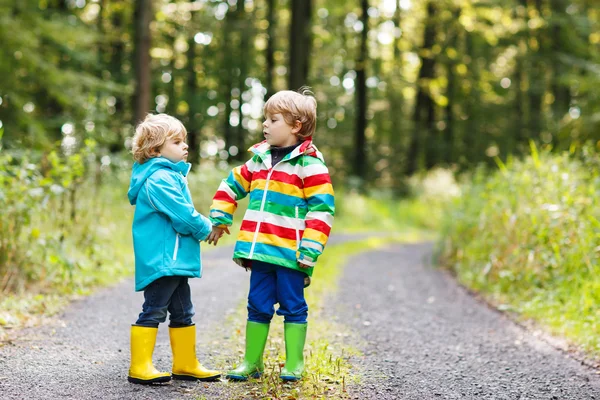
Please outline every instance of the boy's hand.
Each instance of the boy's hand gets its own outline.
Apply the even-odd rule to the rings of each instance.
[[[228,227],[219,227],[213,226],[211,232],[208,236],[206,240],[207,244],[212,244],[216,246],[220,238],[222,237],[224,233],[230,234]]]
[[[306,269],[310,268],[310,266],[302,263],[300,262],[298,262],[299,267],[304,268],[302,269]]]

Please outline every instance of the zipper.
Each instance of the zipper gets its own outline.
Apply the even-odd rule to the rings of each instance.
[[[179,245],[179,236],[180,236],[177,232],[176,236],[176,240],[173,255],[173,261],[177,260],[177,257]]]
[[[269,181],[274,169],[273,167],[269,172],[266,179],[265,186],[261,203],[259,214],[260,218],[257,224],[250,251],[248,258],[251,259],[253,255],[258,235],[263,216],[262,215],[265,205],[268,189]]]
[[[300,243],[299,230],[297,226],[299,214],[299,209],[297,205],[295,208],[295,214],[296,222],[295,220],[296,230],[295,228],[296,235],[297,249],[299,249],[300,245]]]

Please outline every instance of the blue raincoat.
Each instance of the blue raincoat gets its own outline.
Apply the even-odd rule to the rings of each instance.
[[[128,194],[130,203],[136,206],[134,216],[132,229],[135,258],[135,290],[140,291],[156,279],[167,276],[201,277],[200,241],[206,239],[212,228],[210,220],[197,212],[194,207],[188,187],[186,177],[192,165],[183,161],[174,163],[163,157],[150,158],[145,164],[134,163]]]

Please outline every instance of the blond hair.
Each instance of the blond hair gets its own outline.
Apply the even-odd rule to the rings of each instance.
[[[316,114],[317,102],[310,88],[306,87],[302,87],[297,92],[289,90],[280,91],[276,93],[268,99],[264,106],[263,111],[265,115],[281,114],[288,125],[293,126],[297,120],[302,124],[300,131],[295,135],[302,140],[309,138],[314,134],[316,126]]]
[[[179,137],[185,140],[187,133],[186,128],[178,119],[166,114],[148,114],[144,120],[136,127],[134,136],[132,142],[132,152],[134,160],[141,164],[145,162],[149,159],[157,156],[160,149],[168,139],[173,139]]]

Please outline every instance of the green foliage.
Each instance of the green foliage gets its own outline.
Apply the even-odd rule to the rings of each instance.
[[[600,235],[600,206],[597,195],[600,190],[600,156],[588,147],[574,154],[552,154],[532,148],[532,154],[522,161],[511,160],[491,176],[482,170],[474,174],[472,182],[465,184],[463,195],[456,200],[443,225],[444,250],[443,263],[455,272],[461,282],[485,295],[502,309],[514,310],[527,318],[533,318],[557,333],[565,336],[596,354],[600,354],[600,315],[596,306],[600,301],[600,257],[598,243]]]
[[[96,187],[93,177],[87,173],[86,159],[93,154],[94,143],[90,140],[87,147],[75,154],[64,156],[51,152],[40,157],[31,151],[16,156],[8,152],[0,153],[0,206],[3,212],[0,218],[0,291],[4,293],[21,293],[33,283],[39,292],[49,288],[61,291],[77,291],[80,283],[85,286],[78,277],[77,271],[96,268],[112,257],[105,249],[99,249],[100,243],[113,233],[104,231],[108,225],[98,226],[98,221],[102,221],[106,208],[97,196],[101,196],[106,201],[112,201],[112,191]]]
[[[53,146],[55,140],[61,139],[61,126],[67,121],[82,129],[86,122],[101,120],[108,108],[95,107],[96,99],[94,93],[124,90],[121,86],[99,79],[94,48],[101,40],[94,30],[68,11],[44,2],[33,0],[16,1],[0,0],[0,87],[0,121],[8,128],[4,139],[7,147],[47,148]]]
[[[437,231],[440,225],[446,205],[451,199],[459,194],[459,188],[451,171],[446,169],[435,169],[422,175],[411,178],[408,183],[411,196],[400,200],[390,193],[382,191],[374,191],[368,195],[364,195],[342,188],[336,190],[336,216],[334,228],[336,232],[358,232],[363,231],[388,233],[409,230],[417,230],[431,232]]]

